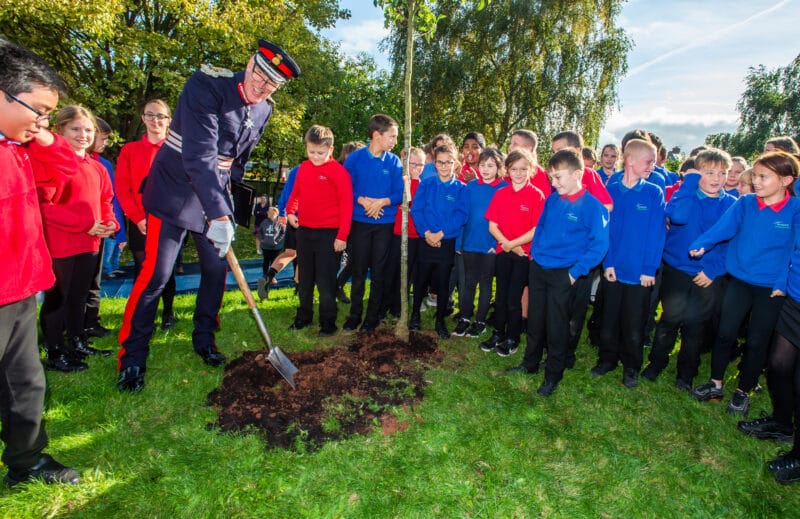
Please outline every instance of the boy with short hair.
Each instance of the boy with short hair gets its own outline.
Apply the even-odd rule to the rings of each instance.
[[[545,378],[537,392],[543,396],[550,396],[562,378],[565,367],[570,334],[570,324],[579,295],[589,290],[591,270],[600,263],[608,248],[608,211],[598,200],[586,191],[581,182],[585,167],[581,158],[574,150],[567,149],[554,153],[547,165],[556,191],[547,198],[531,247],[531,261],[529,271],[529,308],[526,351],[522,363],[508,372],[537,373],[546,341],[548,351]]]
[[[319,312],[320,336],[329,336],[335,334],[337,313],[336,296],[336,278],[339,264],[337,254],[345,250],[351,225],[353,202],[352,186],[347,171],[332,156],[334,135],[329,128],[315,124],[306,132],[305,139],[308,159],[300,165],[296,175],[295,184],[287,204],[287,220],[297,228],[297,250],[299,277],[299,306],[291,330],[300,330],[312,322],[314,286],[319,290]]]
[[[623,363],[623,384],[627,387],[636,387],[642,362],[645,324],[648,316],[650,297],[661,261],[665,237],[665,203],[662,189],[646,180],[655,165],[656,149],[651,143],[636,139],[628,142],[623,154],[624,160],[623,175],[619,182],[609,183],[608,190],[615,204],[609,227],[610,244],[607,256],[603,262],[604,276],[601,282],[604,300],[598,363],[591,371],[594,376],[601,376],[615,369],[618,359]]]
[[[66,86],[61,77],[40,58],[24,48],[0,38],[0,88],[3,94],[0,98],[0,209],[4,224],[0,228],[0,250],[8,267],[0,275],[0,363],[0,384],[3,388],[0,400],[0,426],[5,447],[1,459],[8,471],[3,481],[10,486],[38,478],[47,483],[78,483],[79,477],[75,470],[61,464],[43,452],[49,442],[42,420],[46,383],[37,342],[36,293],[54,285],[52,261],[44,238],[41,215],[36,193],[36,185],[58,185],[78,170],[76,155],[64,139],[47,131],[49,114],[56,108],[60,96],[66,94]],[[38,170],[45,162],[51,167],[45,171]]]
[[[608,209],[610,213],[613,209],[613,202],[606,188],[597,172],[590,168],[584,168],[584,173],[581,180],[583,186]],[[581,135],[573,131],[561,131],[552,138],[551,145],[551,150],[553,154],[565,148],[570,148],[580,155],[582,155],[582,150],[584,145],[583,140]]]
[[[666,214],[670,224],[666,237],[663,257],[661,294],[662,314],[655,331],[653,347],[649,356],[649,364],[642,373],[643,378],[654,381],[667,365],[677,337],[678,329],[682,328],[681,348],[678,356],[676,387],[685,391],[690,390],[700,362],[700,355],[707,329],[713,320],[714,309],[719,307],[724,290],[726,244],[720,244],[700,258],[693,258],[685,253],[690,244],[713,225],[737,199],[724,190],[726,173],[731,167],[731,158],[726,152],[716,149],[701,151],[694,161],[696,169],[688,171],[681,186],[666,206]]]
[[[361,331],[366,332],[374,330],[379,324],[380,312],[383,302],[386,272],[397,206],[402,202],[404,186],[402,165],[400,159],[391,152],[397,141],[399,127],[396,121],[387,115],[377,114],[371,118],[368,127],[370,141],[368,146],[352,152],[345,161],[344,166],[351,176],[354,202],[349,252],[353,267],[351,286],[351,300],[350,313],[342,329],[348,331],[355,330],[361,322],[366,276],[369,270],[371,282],[369,299]]]

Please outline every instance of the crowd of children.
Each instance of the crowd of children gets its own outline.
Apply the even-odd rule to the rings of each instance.
[[[665,369],[680,334],[676,387],[700,401],[725,398],[722,386],[727,365],[741,351],[738,385],[729,397],[728,413],[747,415],[750,395],[766,367],[775,415],[738,424],[741,431],[758,438],[791,439],[800,415],[800,284],[800,237],[800,205],[792,187],[800,171],[797,146],[790,138],[771,139],[751,168],[744,158],[704,146],[692,151],[677,173],[665,169],[666,149],[656,135],[638,129],[627,134],[620,145],[603,145],[598,157],[574,131],[554,135],[546,171],[537,162],[535,133],[518,129],[512,136],[507,157],[475,131],[463,138],[460,153],[447,134],[437,135],[424,150],[412,148],[409,153],[409,288],[412,296],[409,329],[420,330],[426,301],[435,305],[434,330],[443,339],[451,336],[446,319],[455,310],[449,304],[455,286],[459,295],[453,335],[480,338],[479,349],[506,357],[515,354],[524,334],[527,344],[522,362],[505,370],[510,374],[545,374],[537,393],[549,397],[575,363],[576,350],[592,295],[594,300],[590,334],[599,352],[591,374],[599,378],[622,365],[622,383],[632,389],[642,377],[653,382]],[[371,279],[370,298],[361,331],[372,331],[388,314],[399,315],[399,212],[402,184],[400,159],[391,152],[397,137],[397,122],[380,114],[369,123],[369,145],[343,161],[353,190],[327,190],[324,195],[331,212],[329,225],[340,222],[323,242],[330,265],[346,240],[353,264],[352,304],[343,329],[354,330],[361,324],[365,275]],[[320,335],[329,335],[337,329],[329,309],[337,269],[309,266],[306,276],[300,266],[300,292],[320,286]],[[800,435],[795,435],[795,448],[768,465],[780,482],[800,480]],[[704,346],[712,351],[710,381],[694,387]],[[293,194],[288,214],[319,210],[314,202]],[[291,328],[301,328],[312,322],[307,293]],[[309,190],[315,180],[298,178],[293,189]],[[298,234],[298,249],[302,250],[311,239]],[[391,222],[395,222],[395,242],[390,241]],[[645,346],[652,346],[644,370]],[[352,209],[352,228],[347,232]]]

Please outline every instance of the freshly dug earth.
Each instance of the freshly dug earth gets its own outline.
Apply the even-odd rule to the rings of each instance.
[[[441,360],[442,356],[435,338],[427,334],[411,332],[410,343],[399,341],[390,331],[380,330],[372,333],[358,334],[349,346],[286,354],[299,369],[295,376],[296,390],[292,389],[267,360],[268,350],[247,352],[227,365],[221,387],[209,393],[208,404],[219,409],[218,419],[213,425],[224,431],[248,431],[254,428],[263,432],[269,447],[316,449],[325,441],[367,432],[379,424],[385,434],[405,429],[407,423],[399,421],[390,410],[414,405],[423,395],[425,369]]]

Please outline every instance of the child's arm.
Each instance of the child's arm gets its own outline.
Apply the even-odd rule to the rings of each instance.
[[[642,273],[640,276],[642,286],[648,287],[654,285],[656,273],[661,264],[666,234],[665,205],[663,190],[659,189],[653,191],[654,195],[651,202],[653,208],[646,236],[645,256],[642,266]]]
[[[722,216],[712,227],[692,242],[689,248],[689,254],[693,257],[700,257],[709,249],[718,243],[732,239],[739,231],[744,213],[745,205],[748,201],[748,197],[743,197],[736,201]]]
[[[579,259],[569,270],[569,274],[572,282],[580,277],[588,274],[590,270],[600,263],[608,251],[609,243],[609,227],[608,229],[609,218],[608,211],[600,204],[596,205],[592,204],[591,208],[595,209],[583,219],[587,224],[587,233],[588,243],[583,255]]]
[[[690,219],[693,199],[695,198],[700,178],[700,174],[694,170],[690,170],[684,178],[684,180],[677,192],[673,195],[666,207],[666,213],[671,225],[684,225],[688,223]]]

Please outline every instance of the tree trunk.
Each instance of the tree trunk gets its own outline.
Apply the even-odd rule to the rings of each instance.
[[[405,152],[403,161],[405,186],[402,205],[402,223],[400,273],[400,288],[401,306],[400,317],[396,325],[395,334],[398,339],[409,342],[408,317],[409,312],[408,291],[408,217],[410,194],[410,185],[409,152],[412,140],[412,101],[411,90],[412,80],[414,19],[416,12],[416,0],[408,0],[408,7],[406,19],[407,28],[405,72],[404,77],[404,148]]]

